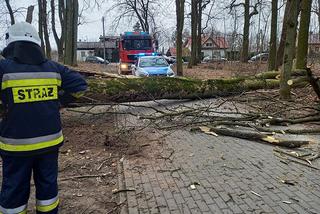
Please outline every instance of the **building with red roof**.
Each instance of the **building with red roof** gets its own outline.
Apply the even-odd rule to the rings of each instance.
[[[207,57],[208,56],[210,57],[215,56],[219,58],[224,58],[227,56],[227,52],[229,49],[229,45],[225,37],[212,34],[204,34],[202,37],[202,46],[201,50],[203,57]],[[186,46],[190,51],[191,49],[192,39],[190,38],[189,38],[186,44]]]

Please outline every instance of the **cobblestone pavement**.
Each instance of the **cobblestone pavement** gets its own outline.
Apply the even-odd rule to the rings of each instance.
[[[123,163],[125,189],[135,188],[135,191],[126,192],[128,207],[123,211],[131,214],[138,213],[320,213],[320,188],[319,171],[294,163],[285,164],[273,154],[274,146],[228,137],[217,137],[200,133],[193,133],[188,131],[178,130],[165,137],[165,145],[160,152],[158,147],[148,149],[150,158],[145,160],[128,158]],[[279,182],[282,180],[291,180],[293,184],[286,184]]]

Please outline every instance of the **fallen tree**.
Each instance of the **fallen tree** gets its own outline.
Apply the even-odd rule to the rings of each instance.
[[[291,148],[296,148],[309,143],[309,141],[295,140],[289,140],[265,133],[250,131],[235,129],[228,128],[224,127],[219,127],[221,128],[210,126],[212,127],[201,127],[193,129],[191,130],[196,131],[201,131],[207,134],[214,135],[220,135],[233,137],[250,140],[256,141],[260,141],[266,143],[278,146],[286,147]]]
[[[124,114],[128,114],[147,121],[159,130],[171,130],[177,128],[195,127],[204,126],[208,127],[207,134],[229,136],[262,142],[285,147],[293,148],[308,144],[309,140],[297,140],[292,138],[291,134],[312,134],[319,133],[319,127],[311,128],[310,127],[297,129],[293,127],[286,127],[292,124],[312,123],[320,121],[319,109],[315,107],[306,108],[305,101],[298,106],[296,102],[288,101],[282,101],[278,99],[278,90],[270,90],[269,89],[279,89],[279,72],[270,71],[262,73],[252,77],[241,77],[225,79],[201,80],[182,78],[134,78],[98,77],[88,77],[89,89],[85,94],[78,104],[83,105],[111,105],[106,112],[92,113],[98,115],[106,113]],[[201,106],[191,107],[187,105],[176,108],[158,107],[140,104],[138,106],[127,102],[146,101],[155,101],[161,99],[173,99],[177,100],[182,99],[189,100],[221,97],[232,96],[218,103],[204,104]],[[318,79],[314,77],[310,69],[305,70],[298,70],[294,72],[292,78],[286,83],[292,87],[301,87],[310,85],[319,97],[320,93]],[[267,109],[261,109],[257,111],[253,111],[249,110],[250,104],[249,94],[261,93],[257,89],[267,89],[264,93],[253,97],[257,102],[261,101],[260,97],[264,103],[269,99],[269,103],[265,108],[275,107],[277,104],[282,105],[275,111],[264,111]],[[143,114],[136,111],[113,112],[112,105],[132,105],[133,108],[144,108]],[[237,102],[237,97],[246,99],[245,108],[239,110],[233,102]],[[229,100],[230,101],[226,111],[219,108]],[[298,109],[305,111],[304,115],[297,115],[295,114]],[[91,113],[90,109],[84,111],[80,110],[79,113]],[[230,104],[234,106],[233,110],[230,110]],[[311,92],[311,87],[307,87],[309,91],[307,93]],[[283,114],[286,112],[292,112],[292,114]],[[271,125],[283,126],[277,128]],[[271,91],[275,94],[270,94]]]
[[[280,72],[276,71],[270,71],[261,73],[251,77],[239,77],[224,79],[201,80],[184,78],[151,77],[145,78],[128,78],[111,74],[104,73],[100,75],[90,72],[80,71],[84,75],[88,74],[89,90],[86,92],[85,99],[80,100],[80,102],[88,102],[88,97],[90,101],[111,102],[121,102],[144,101],[162,99],[204,99],[209,98],[231,96],[254,90],[263,89],[275,89],[279,88],[279,82]],[[292,74],[292,78],[286,83],[292,87],[302,87],[310,84],[320,99],[320,90],[318,78],[314,77],[309,67],[305,70],[294,70]]]
[[[162,99],[202,99],[236,95],[248,91],[260,89],[273,89],[279,87],[279,80],[275,79],[251,78],[240,77],[238,78],[207,80],[200,80],[180,78],[99,78],[88,79],[89,87],[90,88],[86,93],[85,98],[89,98],[93,100],[108,102],[123,102],[142,101]],[[306,77],[301,77],[292,80],[292,87],[306,86],[308,82]],[[88,99],[82,99],[81,102],[88,102]]]

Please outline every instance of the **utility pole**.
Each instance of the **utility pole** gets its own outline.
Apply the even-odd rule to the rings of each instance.
[[[104,65],[106,65],[106,49],[105,40],[106,42],[105,33],[105,28],[104,21],[105,23],[105,18],[103,15],[102,20],[103,34],[103,51]]]

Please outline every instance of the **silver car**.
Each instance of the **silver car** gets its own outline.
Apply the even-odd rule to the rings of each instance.
[[[132,69],[132,74],[136,76],[143,77],[161,76],[168,77],[174,77],[175,75],[171,67],[168,63],[163,57],[159,56],[143,56],[145,57],[140,57],[135,64],[131,67]]]

